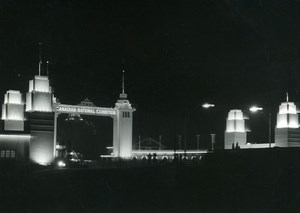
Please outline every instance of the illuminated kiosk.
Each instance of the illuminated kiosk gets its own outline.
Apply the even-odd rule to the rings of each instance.
[[[1,129],[0,138],[0,159],[6,161],[14,163],[16,165],[23,165],[28,163],[29,155],[29,145],[31,137],[30,134],[24,133],[25,129],[25,125],[24,124],[25,120],[24,111],[24,105],[20,91],[12,90],[8,90],[4,96],[4,102],[2,105]]]
[[[103,157],[129,158],[131,158],[132,154],[132,129],[133,113],[135,110],[127,99],[127,94],[124,93],[124,74],[123,76],[123,87],[121,95],[120,93],[120,98],[116,103],[114,108],[108,108],[87,106],[73,105],[60,104],[56,104],[55,111],[55,117],[54,121],[55,125],[54,132],[54,146],[59,148],[59,144],[57,142],[57,118],[59,114],[64,113],[76,115],[81,115],[104,116],[110,116],[113,120],[113,151],[112,155],[106,156],[103,155]]]
[[[34,79],[29,81],[29,90],[26,95],[26,111],[28,115],[29,123],[29,127],[30,133],[32,137],[30,144],[30,159],[32,162],[44,165],[50,164],[54,159],[55,155],[54,136],[54,113],[53,106],[55,99],[52,93],[52,90],[49,84],[49,80],[48,76],[36,75]]]
[[[275,130],[275,146],[282,147],[300,147],[300,131],[298,118],[298,114],[296,105],[292,102],[289,102],[287,96],[287,101],[282,103],[279,107],[279,111],[277,115],[277,124]]]
[[[237,145],[241,146],[247,143],[247,133],[245,127],[245,119],[244,115],[242,111],[238,109],[234,109],[229,111],[228,116],[226,122],[225,141],[224,146],[225,149],[231,149]]]

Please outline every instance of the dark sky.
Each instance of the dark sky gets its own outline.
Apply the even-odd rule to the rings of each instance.
[[[176,135],[182,134],[183,120],[185,108],[191,113],[189,133],[191,139],[195,133],[207,134],[211,131],[215,131],[219,142],[223,137],[226,113],[231,108],[246,109],[250,104],[257,103],[275,113],[280,102],[284,100],[286,91],[290,92],[290,99],[300,103],[300,0],[261,1],[217,0],[186,1],[182,0],[162,1],[155,0],[111,1],[32,0],[26,1],[2,0],[0,7],[0,68],[1,76],[0,91],[3,95],[7,89],[27,90],[29,78],[38,73],[38,41],[43,42],[43,60],[50,60],[50,77],[55,93],[62,103],[76,104],[88,96],[96,105],[111,107],[116,101],[121,90],[121,77],[122,69],[126,69],[126,89],[129,99],[136,109],[134,137],[138,135],[157,137],[161,134],[165,136],[165,143],[171,144]],[[216,108],[209,112],[196,107],[206,101],[215,102]],[[267,123],[262,115],[259,124],[265,127]],[[266,141],[267,133],[261,133],[260,139]]]

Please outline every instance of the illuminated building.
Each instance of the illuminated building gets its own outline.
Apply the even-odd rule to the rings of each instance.
[[[29,123],[29,127],[32,138],[30,145],[30,157],[31,161],[39,164],[46,165],[50,163],[54,160],[55,147],[53,142],[54,140],[54,121],[53,102],[54,98],[52,92],[49,82],[48,76],[39,76],[34,76],[34,79],[29,81],[29,90],[26,95],[26,111],[28,115]]]
[[[275,143],[261,143],[257,144],[250,143],[246,141],[246,134],[244,118],[241,110],[231,110],[228,115],[225,136],[225,149],[230,149],[235,148],[237,142],[240,148],[268,148],[276,146],[279,147],[300,147],[300,136],[299,119],[298,115],[297,106],[293,102],[289,102],[287,94],[287,101],[280,104],[279,109],[277,116],[277,121],[275,129]]]
[[[247,133],[245,127],[245,119],[244,115],[242,111],[238,109],[234,109],[229,111],[228,116],[226,122],[225,141],[224,146],[225,144],[225,149],[231,149],[237,145],[241,146],[242,144],[246,144],[247,138]]]
[[[0,160],[13,164],[17,166],[23,165],[27,165],[29,161],[29,147],[31,136],[25,132],[25,124],[24,105],[20,91],[8,90],[4,96],[4,102],[2,106],[2,115],[1,119],[2,125],[2,130],[0,136]]]
[[[61,147],[57,141],[57,118],[59,114],[64,113],[75,115],[110,116],[113,120],[113,157],[130,158],[132,155],[132,123],[133,113],[135,110],[127,99],[127,96],[124,91],[124,74],[123,77],[123,89],[119,99],[113,108],[109,108],[97,107],[86,100],[82,105],[69,105],[57,103],[53,95],[49,82],[48,76],[37,75],[34,79],[29,81],[29,90],[26,95],[26,105],[22,99],[22,94],[18,91],[10,90],[5,94],[2,109],[3,135],[0,135],[0,151],[3,150],[2,155],[7,156],[6,151],[14,156],[21,152],[16,149],[8,148],[7,144],[28,144],[26,149],[29,154],[23,154],[33,162],[43,165],[51,164],[57,154],[56,147]],[[26,131],[29,134],[25,134],[25,119],[28,127]],[[9,131],[13,131],[14,134],[5,134]],[[24,140],[24,142],[19,142]]]
[[[132,124],[133,112],[136,110],[131,107],[131,105],[127,99],[127,94],[125,94],[124,77],[124,72],[123,70],[122,88],[122,92],[119,97],[120,98],[115,105],[116,115],[113,119],[113,150],[114,156],[125,158],[130,158],[132,155]]]
[[[57,118],[61,113],[65,113],[75,115],[81,115],[104,116],[110,116],[113,120],[113,148],[112,157],[121,158],[130,158],[132,155],[132,125],[133,113],[135,110],[127,99],[127,95],[124,91],[124,72],[123,75],[122,93],[120,94],[120,98],[116,103],[114,108],[110,108],[96,107],[95,105],[85,102],[85,104],[77,105],[55,104],[54,110],[55,114],[54,119],[54,145],[55,147],[60,145],[57,139]]]
[[[29,161],[29,146],[31,138],[30,134],[24,134],[12,133],[12,134],[5,132],[7,133],[1,133],[0,136],[0,159],[1,161],[5,161],[13,164],[16,166],[24,166],[28,165]]]
[[[287,97],[287,101],[282,103],[279,107],[279,111],[277,115],[277,124],[275,130],[275,146],[282,147],[299,147],[300,145],[300,131],[298,118],[298,114],[296,105],[292,102],[288,102],[288,95]]]
[[[120,93],[120,98],[115,105],[115,109],[117,112],[116,116],[113,119],[113,123],[114,127],[113,132],[113,142],[114,152],[113,150],[114,155],[119,157],[126,158],[130,158],[132,155],[132,121],[133,111],[135,111],[136,110],[131,107],[131,105],[127,99],[127,94],[124,93],[124,88],[121,94]]]

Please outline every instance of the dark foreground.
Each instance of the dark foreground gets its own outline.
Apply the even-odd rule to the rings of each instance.
[[[52,213],[69,212],[132,212],[136,213],[153,212],[246,212],[300,212],[300,149],[294,149],[282,150],[276,149],[252,152],[240,150],[232,153],[222,152],[213,154],[204,158],[201,163],[185,165],[179,164],[163,164],[151,165],[147,164],[143,167],[136,168],[74,169],[49,169],[30,171],[1,171],[0,188],[0,212]]]

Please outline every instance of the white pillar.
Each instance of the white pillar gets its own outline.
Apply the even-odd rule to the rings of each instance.
[[[57,137],[57,120],[59,113],[55,111],[54,118],[54,147],[53,154],[54,158],[58,156],[56,156],[56,151]]]

